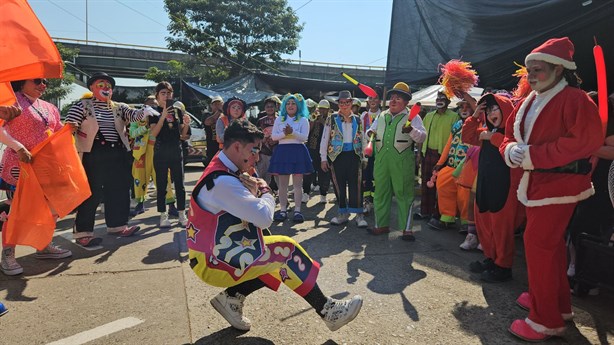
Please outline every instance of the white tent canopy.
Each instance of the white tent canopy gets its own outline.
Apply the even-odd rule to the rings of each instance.
[[[432,85],[418,91],[412,94],[412,98],[409,104],[412,105],[418,102],[423,106],[435,107],[436,103],[437,92],[442,90],[444,86],[438,85]],[[477,100],[480,98],[484,88],[474,87],[469,91],[470,95]],[[452,108],[456,107],[457,102],[461,100],[456,97],[452,97],[449,107]]]

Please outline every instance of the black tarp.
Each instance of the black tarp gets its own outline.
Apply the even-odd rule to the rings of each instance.
[[[236,77],[215,85],[209,86],[200,86],[196,84],[185,82],[188,87],[199,94],[204,95],[209,98],[218,95],[225,99],[235,96],[243,99],[249,104],[254,104],[263,100],[267,97],[276,94],[283,95],[289,93],[300,93],[306,98],[311,98],[317,101],[321,99],[327,94],[333,94],[343,90],[350,90],[356,97],[366,97],[358,88],[348,82],[330,81],[302,78],[291,77],[262,73],[252,73]]]
[[[596,89],[596,80],[593,53],[594,35],[603,49],[608,69],[608,82],[610,90],[614,90],[614,0],[506,0],[394,0],[393,5],[386,77],[386,85],[390,86],[399,81],[425,85],[436,83],[439,76],[438,65],[453,59],[460,59],[471,62],[481,78],[478,85],[512,89],[518,80],[510,75],[518,68],[512,62],[524,63],[524,58],[531,50],[550,38],[568,36],[574,42],[576,50],[574,58],[585,89]]]

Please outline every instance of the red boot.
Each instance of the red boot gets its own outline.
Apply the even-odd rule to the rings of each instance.
[[[517,337],[525,341],[532,342],[541,342],[547,340],[552,336],[546,334],[535,331],[525,320],[518,319],[514,320],[508,330],[511,333]]]

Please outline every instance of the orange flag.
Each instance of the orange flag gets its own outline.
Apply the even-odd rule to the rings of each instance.
[[[56,224],[54,214],[61,218],[67,215],[91,195],[86,174],[74,145],[70,126],[66,126],[32,149],[33,160],[31,164],[20,163],[20,175],[5,230],[7,243],[14,245],[28,245],[40,250],[44,249],[52,239]]]
[[[12,81],[36,78],[62,78],[62,60],[55,44],[29,5],[26,0],[0,0],[0,9],[0,105],[11,105],[16,102],[9,82]]]

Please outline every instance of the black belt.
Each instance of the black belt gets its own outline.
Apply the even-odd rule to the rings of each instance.
[[[585,158],[586,159],[580,159],[569,163],[563,166],[547,169],[534,169],[535,172],[555,173],[578,174],[585,175],[589,174],[592,170],[592,165],[589,159]]]
[[[113,141],[99,140],[95,139],[93,143],[99,146],[111,148],[125,148],[125,147],[122,142]]]

